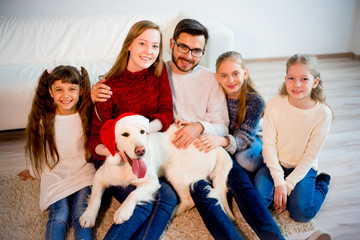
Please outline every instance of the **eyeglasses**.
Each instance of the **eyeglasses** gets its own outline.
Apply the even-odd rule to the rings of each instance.
[[[191,55],[194,57],[198,58],[202,57],[203,53],[204,55],[204,50],[199,48],[190,49],[189,47],[184,44],[178,44],[175,40],[174,43],[175,43],[177,47],[177,51],[181,53],[186,54],[190,51],[191,51]]]

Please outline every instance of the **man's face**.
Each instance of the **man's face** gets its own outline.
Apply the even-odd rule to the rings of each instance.
[[[176,41],[173,39],[170,40],[170,46],[172,50],[172,60],[175,66],[172,69],[172,71],[178,74],[182,74],[189,73],[200,63],[201,57],[196,57],[192,56],[192,52],[190,51],[184,54],[178,51],[178,45],[184,46],[184,45],[190,49],[201,49],[205,51],[205,38],[203,35],[195,36],[185,33],[181,33]]]

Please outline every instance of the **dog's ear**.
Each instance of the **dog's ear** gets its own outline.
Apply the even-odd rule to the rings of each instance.
[[[112,156],[114,156],[116,152],[116,149],[115,144],[116,146],[115,139],[115,129],[116,121],[115,119],[111,119],[107,121],[103,126],[100,133],[100,137],[103,143],[110,152]]]

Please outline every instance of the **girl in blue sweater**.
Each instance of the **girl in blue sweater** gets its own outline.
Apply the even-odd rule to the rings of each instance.
[[[240,53],[233,51],[229,51],[219,56],[216,63],[216,77],[223,89],[227,97],[227,102],[229,113],[230,123],[228,135],[224,137],[204,135],[200,136],[196,143],[200,150],[207,152],[215,147],[220,146],[224,147],[235,159],[239,164],[243,168],[249,173],[254,173],[259,169],[263,162],[262,153],[262,142],[259,136],[262,130],[259,124],[260,118],[262,117],[264,109],[264,101],[251,78],[248,70]]]
[[[278,227],[254,186],[246,172],[251,173],[257,171],[262,164],[262,143],[257,134],[259,122],[264,109],[264,101],[251,79],[247,68],[241,55],[233,51],[229,51],[219,56],[216,63],[216,77],[226,94],[229,111],[230,125],[229,130],[230,134],[223,137],[204,134],[199,137],[194,144],[201,151],[209,151],[218,146],[223,146],[234,158],[233,167],[229,173],[227,184],[230,192],[234,197],[239,208],[243,216],[260,239],[284,239]],[[200,180],[192,185],[191,190],[191,195],[200,214],[205,224],[215,239],[243,239],[228,217],[217,203],[217,200],[208,197],[209,190],[206,191],[202,190],[211,188],[211,184],[205,180]]]

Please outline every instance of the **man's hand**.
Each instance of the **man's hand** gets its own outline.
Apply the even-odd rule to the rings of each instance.
[[[176,132],[175,131],[175,136],[172,142],[177,148],[181,148],[185,149],[204,131],[204,127],[201,123],[197,122],[198,123],[193,123],[185,125]]]
[[[93,103],[98,102],[106,102],[107,100],[107,99],[111,98],[112,92],[110,91],[110,87],[105,84],[106,79],[100,79],[96,84],[92,86],[91,94],[91,98]]]
[[[191,124],[191,122],[187,121],[184,120],[180,118],[176,118],[174,121],[175,125],[176,123],[177,128],[181,128],[183,126]]]
[[[285,210],[286,209],[287,201],[287,189],[285,183],[284,185],[280,185],[275,187],[274,200],[274,208],[277,212],[279,214]]]

